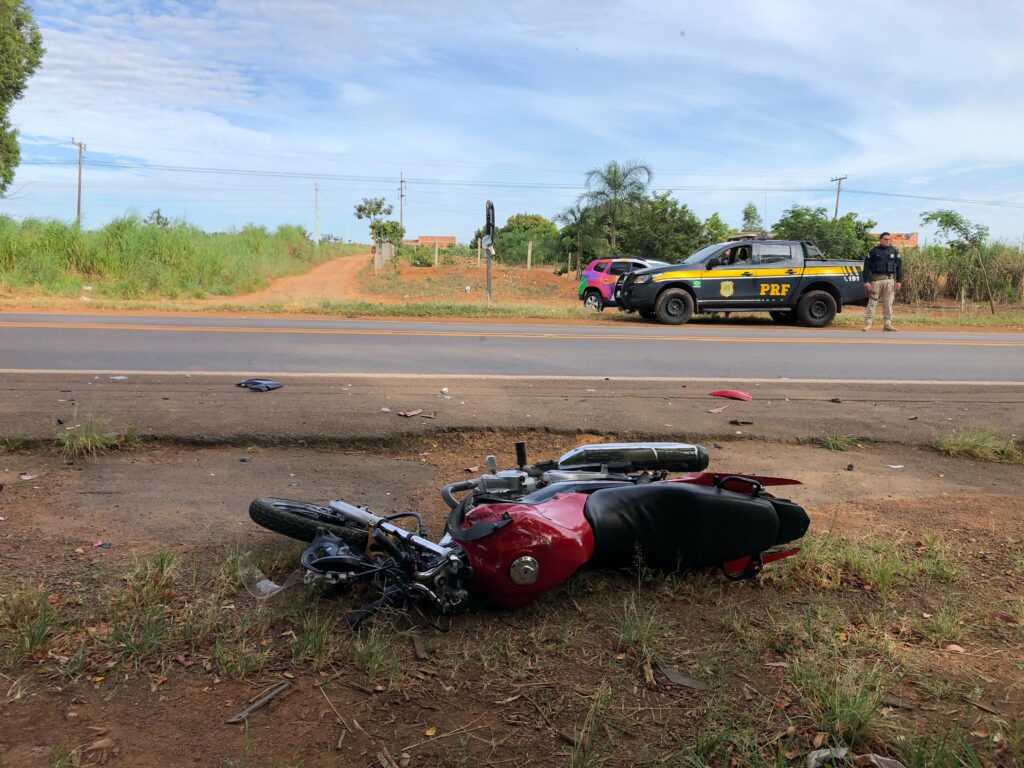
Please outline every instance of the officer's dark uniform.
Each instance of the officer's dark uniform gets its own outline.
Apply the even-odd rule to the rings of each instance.
[[[896,247],[879,245],[872,248],[865,260],[862,275],[863,283],[871,285],[864,321],[864,330],[870,329],[876,304],[881,300],[882,305],[885,330],[892,330],[892,308],[895,292],[895,283],[901,283],[903,278],[902,261]]]

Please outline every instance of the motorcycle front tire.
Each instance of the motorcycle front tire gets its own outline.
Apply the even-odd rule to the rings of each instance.
[[[264,528],[300,541],[309,542],[313,540],[320,529],[339,537],[348,545],[362,552],[367,543],[368,535],[366,528],[362,526],[326,522],[323,517],[338,517],[330,508],[300,501],[268,497],[254,500],[249,506],[249,513],[252,520]]]

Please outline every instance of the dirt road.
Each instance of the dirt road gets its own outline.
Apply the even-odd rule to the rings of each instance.
[[[260,291],[225,298],[221,297],[206,299],[204,303],[222,305],[226,302],[249,305],[290,304],[310,305],[319,300],[338,300],[363,298],[356,287],[356,277],[360,270],[371,262],[372,255],[367,253],[341,257],[318,265],[308,272],[276,279],[266,288]]]

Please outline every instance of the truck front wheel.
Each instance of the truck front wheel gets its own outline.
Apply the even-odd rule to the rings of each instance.
[[[678,325],[686,323],[691,319],[694,309],[693,299],[687,291],[681,288],[672,288],[664,291],[659,295],[655,307],[655,315],[658,321],[664,324]]]
[[[825,291],[818,290],[809,292],[799,299],[796,310],[797,318],[802,324],[812,327],[824,327],[832,322],[837,312],[837,305],[833,296]]]

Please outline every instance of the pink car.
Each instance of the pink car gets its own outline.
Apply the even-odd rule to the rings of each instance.
[[[578,288],[578,295],[585,307],[598,311],[615,304],[614,296],[616,283],[620,277],[636,270],[667,266],[666,262],[647,259],[618,257],[597,259],[590,262],[582,272]]]

